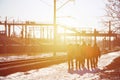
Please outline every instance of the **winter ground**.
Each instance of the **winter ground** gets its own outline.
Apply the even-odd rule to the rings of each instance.
[[[68,66],[67,67],[67,62],[56,65],[51,66],[49,67],[38,69],[32,70],[25,72],[19,72],[15,73],[5,76],[0,76],[0,80],[120,80],[120,68],[119,64],[120,62],[120,58],[119,59],[117,63],[115,62],[114,62],[116,58],[120,57],[120,53],[120,51],[116,52],[112,52],[107,54],[102,55],[99,61],[98,65],[98,69],[92,70],[90,71],[85,69],[80,71],[76,71],[68,72],[67,68]],[[116,75],[113,75],[109,73],[116,73]],[[113,68],[110,69],[109,65],[113,67]],[[116,67],[117,65],[117,69]],[[115,64],[112,64],[113,63]]]
[[[10,55],[5,56],[7,55],[0,55],[0,62],[6,62],[11,61],[20,60],[31,59],[38,58],[51,57],[53,56],[53,53],[42,53],[38,55],[31,55],[31,56],[26,54],[24,55],[12,55],[14,54]],[[56,54],[57,56],[66,55],[66,53],[62,52],[64,53],[58,53]]]

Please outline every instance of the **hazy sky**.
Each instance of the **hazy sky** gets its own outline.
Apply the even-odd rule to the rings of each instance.
[[[52,22],[53,20],[53,0],[0,0],[0,20],[4,20],[7,15],[10,21],[11,20],[14,18],[16,20],[27,20],[43,22]],[[86,26],[84,27],[90,26],[94,27],[99,26],[98,21],[99,23],[100,17],[101,15],[102,17],[105,13],[104,8],[105,10],[105,5],[104,0],[78,0],[72,1],[72,0],[69,2],[59,10],[57,12],[57,18],[58,16],[57,21],[59,23],[70,25],[79,26]],[[68,0],[56,0],[57,2],[57,8],[58,8]],[[72,16],[72,18],[68,18],[64,16]]]

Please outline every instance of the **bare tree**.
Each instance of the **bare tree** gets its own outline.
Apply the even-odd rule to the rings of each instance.
[[[107,0],[106,7],[105,11],[106,9],[106,15],[107,19],[106,17],[107,21],[109,21],[111,22],[111,28],[113,32],[120,33],[120,0]]]

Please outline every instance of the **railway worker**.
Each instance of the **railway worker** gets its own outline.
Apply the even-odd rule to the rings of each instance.
[[[93,65],[92,61],[93,51],[93,46],[92,48],[91,44],[88,44],[86,48],[86,56],[87,64],[87,68],[90,69],[90,65],[92,69],[92,63]]]
[[[72,56],[73,52],[73,45],[71,44],[69,44],[67,48],[67,52],[68,60],[68,70],[73,69],[73,54]]]
[[[97,68],[98,60],[100,57],[100,49],[97,45],[96,42],[93,47],[94,47],[94,51],[93,55],[94,53],[93,63],[93,67],[96,68]]]
[[[86,44],[83,40],[83,42],[81,46],[81,60],[82,68],[85,68],[85,61],[86,49]]]

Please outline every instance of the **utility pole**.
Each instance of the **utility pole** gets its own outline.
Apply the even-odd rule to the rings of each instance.
[[[5,34],[7,37],[7,16],[5,19]]]
[[[109,21],[108,25],[109,23],[109,50],[111,50],[111,21]]]
[[[57,35],[57,31],[56,20],[56,0],[54,0],[54,19],[53,17],[54,21],[54,54],[53,54],[55,57],[56,53],[57,42],[56,38],[57,40],[56,35]]]
[[[6,53],[7,51],[6,42],[6,38],[4,38],[3,41],[3,52]],[[7,16],[5,19],[5,35],[7,38]]]
[[[54,18],[53,16],[54,21],[53,19],[54,25],[54,57],[56,55],[57,43],[57,31],[56,18],[56,11],[60,9],[70,1],[71,0],[69,0],[62,5],[62,6],[57,9],[56,8],[56,0],[54,0]]]
[[[15,22],[13,18],[13,34],[16,34],[15,33],[15,28],[14,24]],[[14,36],[15,36],[16,35],[14,35]]]

